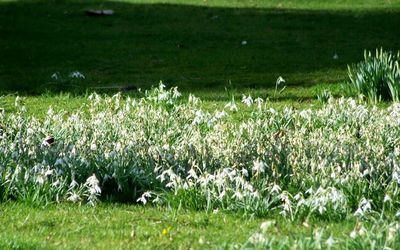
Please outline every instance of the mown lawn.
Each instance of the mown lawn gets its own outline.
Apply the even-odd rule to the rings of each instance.
[[[240,246],[246,243],[252,234],[259,231],[261,223],[265,221],[270,221],[274,218],[253,218],[218,212],[197,212],[178,209],[161,208],[112,204],[101,204],[97,207],[70,205],[66,204],[43,207],[34,207],[18,203],[0,204],[0,247],[14,249],[136,249],[181,249],[228,248],[236,245]],[[356,221],[335,222],[328,224],[317,222],[289,222],[285,220],[277,220],[275,226],[269,230],[269,235],[281,238],[289,237],[294,238],[310,237],[317,228],[326,230],[324,238],[332,234],[335,238],[346,237],[356,225]]]

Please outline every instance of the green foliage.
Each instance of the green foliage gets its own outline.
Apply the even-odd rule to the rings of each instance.
[[[398,102],[400,99],[400,67],[399,69],[400,51],[396,55],[391,52],[387,52],[382,49],[376,50],[375,54],[365,51],[364,54],[364,61],[348,67],[348,74],[350,81],[350,83],[357,92],[367,98],[369,102],[376,103],[382,101],[394,101]]]

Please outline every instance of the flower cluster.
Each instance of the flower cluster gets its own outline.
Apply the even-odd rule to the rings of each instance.
[[[145,93],[144,97],[135,99],[125,98],[119,94],[109,97],[92,94],[87,105],[74,113],[54,112],[51,108],[43,121],[27,115],[24,108],[18,102],[19,111],[11,114],[0,113],[0,195],[5,199],[38,199],[48,201],[96,202],[98,198],[112,197],[145,203],[149,201],[173,203],[178,200],[188,205],[208,209],[240,210],[261,215],[277,209],[283,216],[294,217],[312,214],[318,216],[343,216],[347,214],[358,216],[385,209],[395,212],[399,210],[400,158],[400,104],[394,104],[386,109],[365,106],[352,99],[329,99],[323,108],[314,110],[295,110],[289,107],[279,111],[272,108],[270,103],[260,98],[253,100],[251,96],[243,96],[243,106],[233,100],[221,110],[212,111],[203,109],[199,99],[191,95],[185,102],[176,88],[168,90],[162,85]],[[249,116],[238,121],[232,114],[241,109],[249,110]]]

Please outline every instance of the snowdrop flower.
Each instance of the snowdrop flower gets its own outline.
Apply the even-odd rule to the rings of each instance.
[[[253,167],[252,169],[255,173],[257,175],[261,173],[264,173],[265,171],[265,163],[263,161],[257,160],[255,161],[253,161]]]
[[[36,183],[40,184],[40,185],[44,184],[45,180],[43,176],[42,175],[38,175],[37,177],[36,175]]]
[[[233,198],[237,198],[235,199],[242,200],[243,198],[243,194],[239,191],[235,191],[232,197]]]
[[[337,53],[336,52],[333,56],[334,61],[335,60],[339,59],[339,57]]]
[[[173,88],[173,96],[172,94],[173,98],[176,98],[174,99],[181,97],[179,96],[183,96],[182,95],[178,90],[177,87]]]
[[[72,180],[69,186],[70,189],[72,189],[79,186],[79,184],[74,180]]]
[[[87,179],[85,184],[89,187],[90,194],[100,194],[101,192],[101,190],[99,186],[99,182],[94,173],[92,176],[91,176]]]
[[[51,184],[53,185],[51,186],[55,187],[59,187],[61,183],[59,182],[61,181],[57,180]]]
[[[358,208],[354,214],[356,216],[364,216],[365,213],[370,211],[372,209],[370,201],[364,198],[361,199],[363,200],[361,200]]]
[[[245,40],[244,40],[240,43],[244,46],[245,45],[247,45],[247,41]]]
[[[323,230],[318,229],[314,231],[314,238],[317,242],[321,241],[323,234]]]
[[[264,232],[266,232],[269,228],[275,224],[275,221],[271,220],[267,221],[265,221],[261,224],[260,229]]]
[[[202,111],[198,110],[197,112],[196,110],[196,115],[192,123],[192,124],[197,125],[201,123],[202,123],[202,122],[204,118],[204,113]]]
[[[280,193],[281,192],[281,188],[278,186],[280,185],[274,184],[271,190],[271,193]]]
[[[330,248],[335,244],[335,241],[331,235],[326,241],[327,246]]]
[[[50,169],[48,169],[45,173],[44,175],[47,176],[51,176],[53,174],[54,170]]]
[[[219,119],[225,117],[227,114],[223,111],[217,111],[215,114],[215,118]]]
[[[161,202],[161,200],[159,196],[158,196],[152,200],[152,203],[156,204],[160,204]]]
[[[225,108],[227,108],[231,111],[236,111],[234,112],[238,111],[238,109],[234,101],[232,101],[230,102],[225,105]]]
[[[285,80],[281,77],[283,76],[279,76],[276,81],[276,85],[279,86],[281,83],[285,83]]]
[[[95,151],[97,150],[97,145],[94,143],[92,143],[90,147],[90,150]]]
[[[70,192],[69,194],[71,195],[67,198],[67,200],[72,202],[75,203],[81,200],[80,196],[74,192]]]
[[[158,96],[158,101],[163,101],[168,100],[169,96],[168,92],[161,92]]]
[[[254,100],[254,101],[257,105],[258,109],[261,109],[261,106],[264,101],[262,98],[259,97]]]
[[[71,73],[70,76],[72,78],[81,79],[85,79],[85,77],[82,73],[78,71],[75,71]]]
[[[59,79],[59,74],[57,73],[53,73],[51,76],[52,79],[57,80]]]
[[[200,101],[199,98],[198,98],[191,94],[189,94],[188,101],[188,103],[196,106]]]
[[[58,158],[54,164],[56,166],[60,165],[64,165],[64,161],[65,160]]]
[[[148,192],[144,192],[141,197],[137,199],[137,202],[141,202],[145,205],[147,202],[147,198],[151,198],[151,193],[147,191]]]
[[[250,95],[246,97],[247,96],[243,95],[242,102],[243,103],[247,106],[249,107],[253,104],[253,100],[251,96]]]

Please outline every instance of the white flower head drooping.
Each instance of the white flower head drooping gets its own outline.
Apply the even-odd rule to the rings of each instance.
[[[75,72],[71,72],[69,76],[72,78],[81,79],[85,79],[85,77],[82,73],[78,71],[73,71]]]

